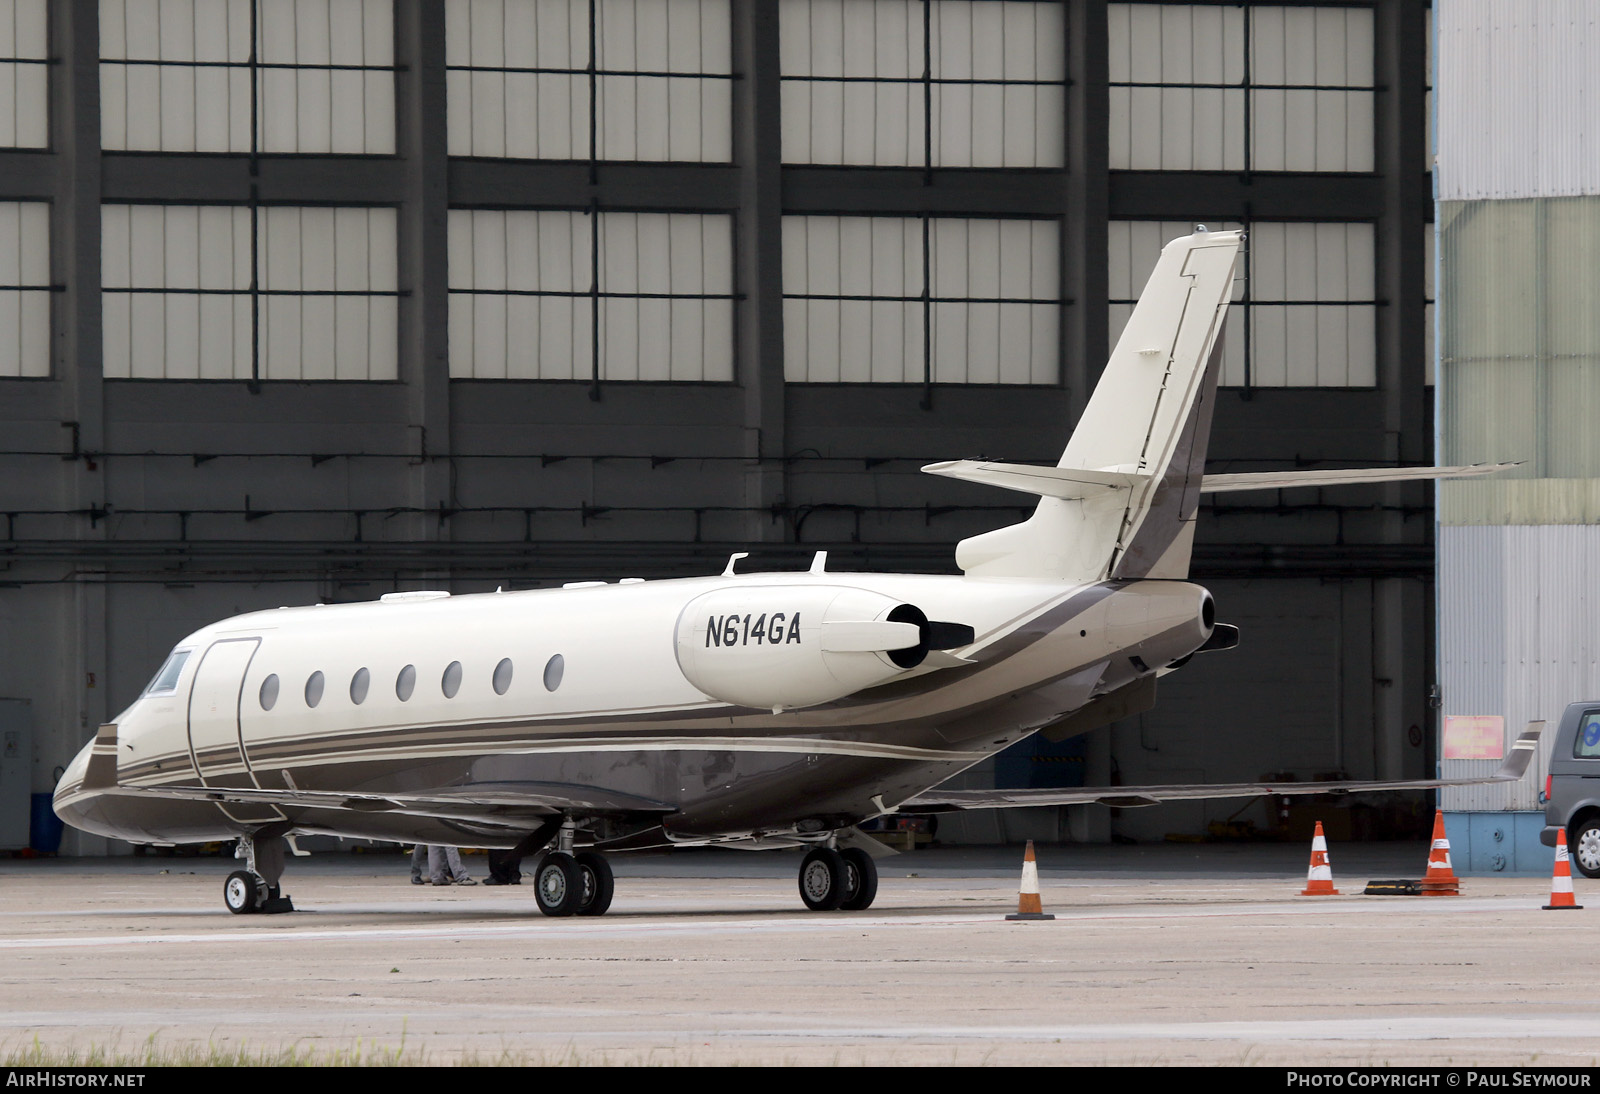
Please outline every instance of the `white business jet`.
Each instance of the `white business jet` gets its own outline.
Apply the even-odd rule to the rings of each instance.
[[[806,847],[798,884],[807,908],[864,910],[878,889],[873,854],[888,850],[855,827],[883,814],[1092,802],[1129,806],[1171,799],[1445,785],[1446,780],[939,792],[940,783],[1039,730],[1070,736],[1151,707],[1156,679],[1200,652],[1231,648],[1238,630],[1217,622],[1210,593],[1186,579],[1201,492],[1474,474],[1490,467],[1203,475],[1220,339],[1244,233],[1200,231],[1167,244],[1071,440],[1054,468],[958,460],[923,470],[1029,493],[1040,499],[1031,519],[960,542],[955,558],[964,576],[836,573],[820,553],[807,573],[736,573],[737,554],[719,576],[661,581],[583,582],[558,589],[457,596],[441,592],[390,593],[374,603],[286,608],[237,616],[199,630],[177,646],[143,694],[71,762],[54,795],[58,815],[82,830],[139,842],[176,843],[237,839],[245,866],[225,882],[225,905],[235,913],[291,910],[279,886],[287,847],[299,832],[506,849],[511,862],[537,855],[533,886],[540,911],[556,916],[604,914],[614,893],[606,852],[703,844]],[[1520,778],[1534,747],[1525,734],[1496,778]]]

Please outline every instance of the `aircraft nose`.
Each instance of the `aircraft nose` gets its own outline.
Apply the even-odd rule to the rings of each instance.
[[[70,763],[57,784],[52,803],[55,813],[64,823],[81,830],[99,834],[107,834],[108,823],[99,795],[84,792],[82,786],[95,741],[90,741]]]

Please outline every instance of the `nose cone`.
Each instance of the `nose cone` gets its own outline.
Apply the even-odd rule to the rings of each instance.
[[[100,835],[115,835],[103,808],[104,796],[84,789],[83,784],[95,742],[91,741],[80,752],[69,765],[58,783],[53,798],[53,810],[63,822],[77,829]]]

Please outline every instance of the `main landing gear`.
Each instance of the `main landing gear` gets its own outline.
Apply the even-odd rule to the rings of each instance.
[[[799,873],[799,888],[801,897],[807,908],[814,911],[839,910],[857,911],[869,908],[876,896],[878,881],[876,866],[869,854],[860,848],[850,847],[841,851],[825,846],[812,849],[803,859]]]
[[[556,817],[528,835],[500,857],[500,868],[509,877],[520,877],[518,866],[524,857],[554,844],[538,861],[533,873],[536,903],[542,913],[554,917],[603,915],[610,907],[614,894],[614,874],[605,856],[592,850],[573,853],[578,825],[570,819]]]
[[[586,851],[575,853],[556,849],[543,856],[534,871],[536,901],[541,912],[554,917],[603,915],[609,909],[614,893],[614,876],[607,859],[597,852]]]
[[[289,897],[281,893],[279,885],[284,869],[286,840],[280,835],[240,837],[234,857],[246,859],[247,868],[230,873],[224,885],[224,904],[232,914],[276,914],[295,910]]]

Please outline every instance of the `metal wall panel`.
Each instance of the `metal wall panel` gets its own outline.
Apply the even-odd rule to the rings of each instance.
[[[1600,143],[1584,137],[1592,131],[1593,102],[1600,93],[1600,78],[1594,62],[1600,50],[1600,29],[1592,0],[1452,0],[1438,9],[1438,160],[1435,174],[1440,200],[1547,197],[1600,194]]]
[[[1543,513],[1537,508],[1538,494],[1510,484],[1513,479],[1587,480],[1600,478],[1600,441],[1593,428],[1593,409],[1600,401],[1600,315],[1592,302],[1600,295],[1600,197],[1562,198],[1440,203],[1441,290],[1439,338],[1441,458],[1451,462],[1520,461],[1524,464],[1477,490],[1461,490],[1454,484],[1440,494],[1454,505],[1475,498],[1489,505],[1494,494],[1514,491],[1519,518],[1534,524],[1573,520],[1571,489],[1548,493],[1552,508]],[[1447,519],[1477,519],[1460,513]]]
[[[1568,703],[1600,697],[1600,641],[1595,634],[1593,592],[1600,587],[1600,527],[1592,525],[1443,527],[1439,528],[1440,682],[1444,714],[1502,715],[1509,741],[1531,720],[1545,719],[1550,734]],[[1516,785],[1457,788],[1442,792],[1446,810],[1538,809],[1549,749],[1548,736],[1529,776]],[[1492,761],[1443,761],[1443,775],[1454,777],[1493,770]]]

